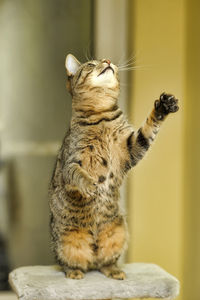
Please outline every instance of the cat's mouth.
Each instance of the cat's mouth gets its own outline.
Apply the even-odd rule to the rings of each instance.
[[[105,73],[106,71],[111,69],[114,75],[114,69],[110,66],[106,67],[98,76],[99,76]]]

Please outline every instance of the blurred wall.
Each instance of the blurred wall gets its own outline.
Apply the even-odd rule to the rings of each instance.
[[[131,0],[130,5],[130,46],[136,56],[136,64],[140,67],[131,75],[131,83],[129,103],[130,111],[130,119],[138,129],[153,108],[153,104],[162,92],[173,93],[180,101],[180,108],[179,112],[168,117],[161,129],[152,148],[147,155],[131,173],[129,179],[129,202],[128,219],[131,232],[128,257],[129,261],[140,261],[156,263],[180,279],[182,284],[183,274],[182,266],[183,262],[183,211],[184,207],[183,194],[183,164],[184,150],[183,146],[184,128],[183,124],[184,68],[184,2],[180,0]],[[195,300],[188,297],[187,299]]]
[[[77,0],[20,0],[16,1],[10,0],[1,0],[0,5],[0,54],[1,58],[0,79],[0,97],[1,157],[9,163],[9,183],[10,205],[11,210],[9,226],[9,247],[13,267],[29,264],[47,264],[52,261],[49,248],[49,218],[47,192],[57,150],[68,127],[71,108],[71,100],[65,89],[66,77],[64,63],[66,54],[72,52],[80,59],[85,60],[84,54],[90,50],[92,45],[91,28],[91,20],[92,4],[90,0],[81,1]]]
[[[185,122],[184,127],[185,131],[184,150],[185,159],[184,168],[184,199],[185,203],[184,218],[184,270],[183,299],[200,300],[200,214],[200,132],[200,120],[199,116],[200,110],[200,98],[199,94],[200,76],[200,36],[199,32],[200,26],[200,20],[199,16],[200,12],[200,2],[196,0],[187,0],[185,3],[185,56],[185,79],[184,83],[185,97],[185,105],[184,110]]]

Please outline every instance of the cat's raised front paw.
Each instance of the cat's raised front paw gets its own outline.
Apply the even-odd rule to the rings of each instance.
[[[177,104],[178,104],[178,99],[174,98],[176,97],[170,94],[162,93],[160,96],[159,100],[156,100],[154,106],[155,104],[155,109],[156,117],[158,120],[162,120],[164,117],[170,113],[172,113],[177,112],[179,108]]]

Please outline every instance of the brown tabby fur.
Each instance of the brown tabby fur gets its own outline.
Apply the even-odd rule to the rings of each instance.
[[[126,221],[119,207],[119,189],[126,173],[141,160],[152,143],[163,121],[168,114],[178,110],[177,101],[174,96],[163,93],[155,103],[154,108],[142,127],[136,131],[128,123],[117,104],[119,91],[118,68],[108,60],[96,61],[91,61],[81,65],[71,54],[70,59],[75,61],[77,69],[73,72],[67,67],[68,79],[67,86],[72,96],[72,116],[70,128],[65,137],[57,159],[49,190],[50,198],[52,244],[57,262],[61,265],[68,278],[81,279],[88,270],[97,269],[109,277],[117,279],[124,279],[126,274],[117,267],[117,261],[126,247],[127,241],[127,228]]]

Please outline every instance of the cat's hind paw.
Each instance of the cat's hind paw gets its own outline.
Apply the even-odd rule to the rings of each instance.
[[[111,272],[110,271],[109,277],[115,279],[120,280],[124,280],[126,277],[124,272],[120,270],[115,270]]]
[[[108,266],[106,267],[102,267],[100,270],[103,274],[110,278],[118,280],[124,280],[126,277],[125,273],[122,270],[115,266]]]
[[[77,280],[84,278],[84,274],[81,270],[77,269],[73,270],[67,270],[66,275],[67,278],[75,279],[79,279]]]

